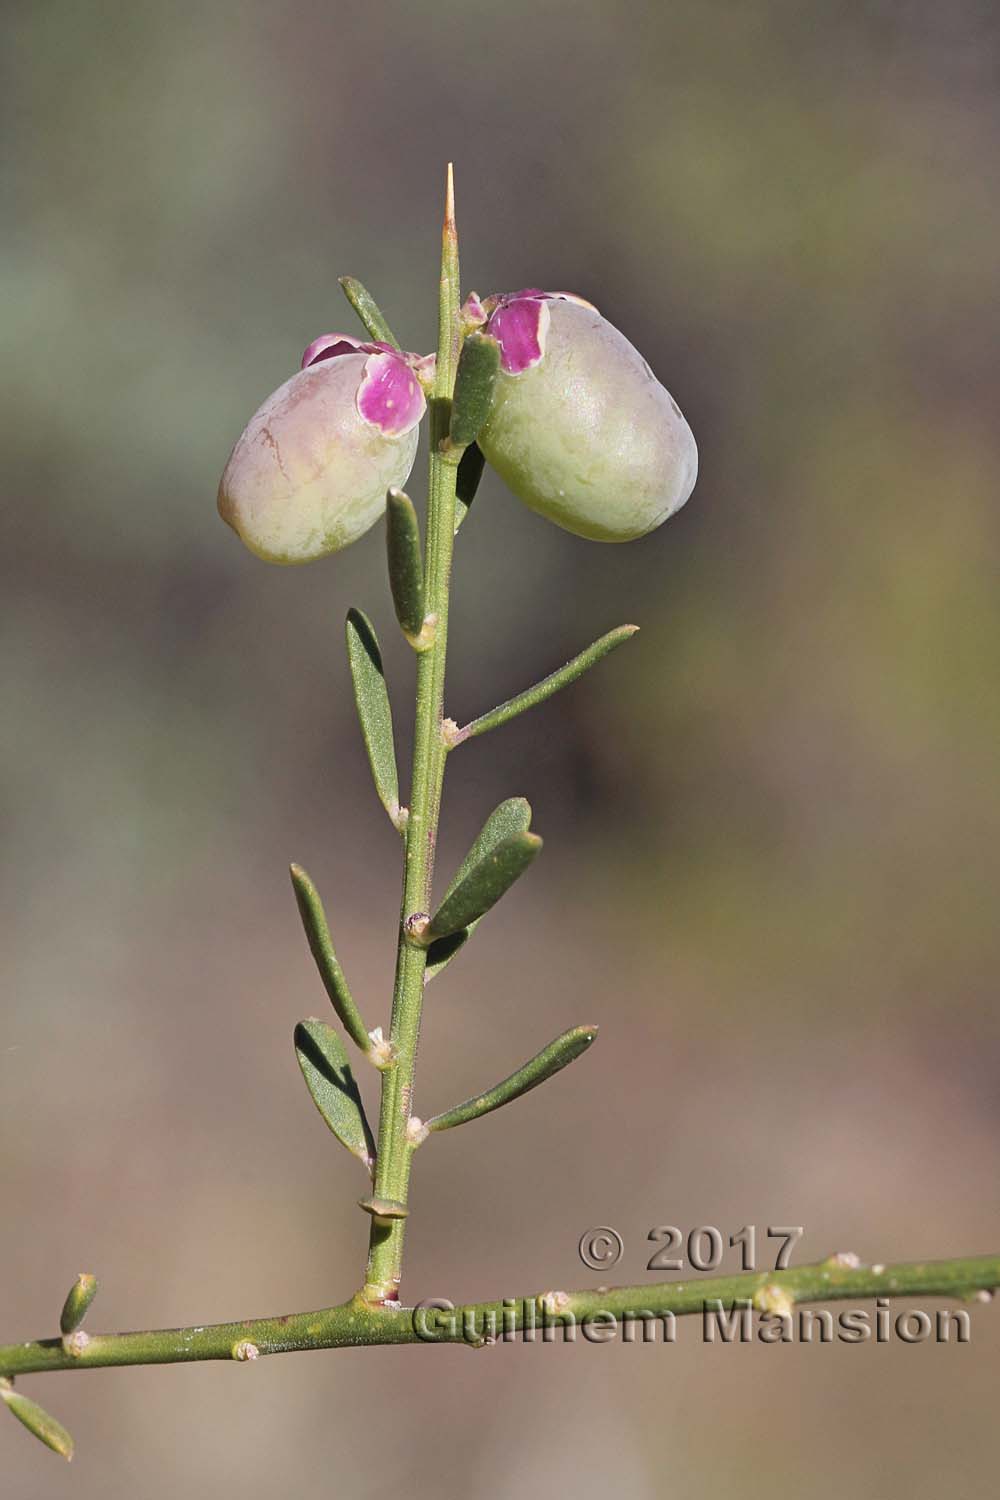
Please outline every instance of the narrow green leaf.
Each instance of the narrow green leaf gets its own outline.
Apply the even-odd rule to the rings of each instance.
[[[334,950],[323,906],[317,890],[306,871],[296,864],[291,864],[290,873],[298,907],[312,955],[334,1009],[352,1040],[365,1053],[370,1051],[372,1044],[366,1027],[352,996]]]
[[[465,449],[458,466],[456,478],[456,500],[455,529],[456,533],[466,517],[475,498],[485,465],[485,458],[477,443],[473,442]]]
[[[464,448],[475,441],[491,410],[500,364],[500,347],[498,341],[488,334],[472,333],[464,340],[456,375],[449,427],[449,439],[453,447]]]
[[[346,1148],[355,1155],[372,1171],[375,1158],[375,1145],[343,1043],[332,1027],[314,1017],[296,1025],[294,1039],[298,1061],[313,1100],[328,1126]]]
[[[395,827],[401,828],[398,780],[391,711],[380,650],[373,626],[361,611],[353,608],[348,612],[346,627],[347,649],[358,715],[377,793]]]
[[[528,689],[471,722],[453,734],[450,744],[454,746],[471,737],[477,736],[506,723],[524,711],[545,701],[560,689],[573,682],[612,651],[632,637],[640,628],[633,625],[624,625],[607,633],[559,669]]]
[[[550,1078],[589,1048],[597,1034],[598,1027],[585,1025],[572,1028],[561,1035],[509,1077],[488,1090],[425,1122],[429,1131],[439,1131],[451,1128],[486,1114],[514,1100]]]
[[[532,862],[542,848],[542,840],[531,832],[518,832],[504,837],[477,861],[444,899],[427,928],[427,935],[430,940],[446,937],[478,921],[499,899]]]
[[[339,277],[339,284],[358,316],[362,324],[373,340],[391,344],[397,351],[401,347],[375,300],[360,281],[354,277]]]
[[[531,820],[531,808],[526,799],[518,797],[505,800],[490,815],[468,852],[446,892],[445,899],[453,895],[454,891],[475,865],[508,835],[528,832]],[[445,967],[463,946],[478,925],[478,919],[467,926],[434,941],[429,945],[424,979],[428,982]]]
[[[390,488],[387,495],[386,524],[387,557],[390,586],[397,619],[404,634],[412,640],[419,635],[424,621],[424,583],[419,522],[412,501],[401,489]]]
[[[89,1273],[81,1273],[77,1277],[67,1296],[60,1317],[60,1330],[63,1335],[72,1334],[81,1324],[98,1290],[98,1282],[95,1276]]]
[[[68,1461],[73,1458],[74,1444],[71,1435],[60,1423],[33,1400],[15,1391],[10,1381],[0,1379],[0,1397],[12,1414],[35,1436],[48,1447]]]

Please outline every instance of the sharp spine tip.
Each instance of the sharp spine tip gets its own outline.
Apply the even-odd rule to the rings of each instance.
[[[455,214],[454,173],[453,163],[449,162],[447,166],[445,216],[444,220],[445,230],[454,233],[456,227]]]

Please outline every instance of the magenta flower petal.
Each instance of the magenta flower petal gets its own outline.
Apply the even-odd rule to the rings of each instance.
[[[536,288],[525,288],[513,293],[495,294],[481,304],[490,314],[487,330],[501,345],[502,369],[509,374],[518,374],[537,365],[544,355],[549,316],[546,304],[550,301],[568,301],[597,312],[592,304],[575,294],[561,291],[549,292]]]
[[[363,418],[377,427],[386,435],[400,436],[408,432],[418,424],[426,409],[426,400],[419,380],[403,356],[394,350],[379,349],[368,356],[357,394],[357,408]]]
[[[543,357],[549,322],[549,310],[543,297],[528,297],[520,295],[509,301],[505,299],[494,311],[487,326],[487,332],[498,340],[501,350],[502,370],[515,376],[537,365]]]

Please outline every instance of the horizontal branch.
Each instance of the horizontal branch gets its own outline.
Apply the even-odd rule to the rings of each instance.
[[[368,1303],[359,1297],[322,1311],[198,1327],[75,1337],[68,1350],[58,1337],[0,1347],[0,1378],[39,1372],[104,1367],[223,1360],[245,1361],[270,1354],[389,1344],[493,1342],[499,1331],[508,1334],[600,1316],[624,1323],[631,1317],[683,1316],[748,1304],[765,1313],[786,1313],[799,1304],[883,1298],[946,1296],[967,1300],[1000,1287],[1000,1256],[869,1266],[856,1265],[852,1256],[839,1255],[817,1264],[785,1270],[571,1292],[558,1291],[454,1307],[437,1301],[412,1307]]]

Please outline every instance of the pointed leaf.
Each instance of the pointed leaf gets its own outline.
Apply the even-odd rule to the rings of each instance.
[[[489,816],[446,891],[445,899],[451,896],[460,883],[477,863],[508,835],[529,831],[531,819],[531,808],[526,799],[518,797],[505,800]],[[429,946],[424,978],[428,983],[450,962],[474,931],[480,918],[457,931],[433,941]]]
[[[412,501],[401,489],[390,488],[387,495],[386,528],[387,557],[390,586],[397,619],[405,635],[412,640],[419,635],[424,621],[424,583],[419,522]]]
[[[60,1423],[33,1400],[16,1392],[9,1381],[0,1379],[0,1398],[15,1417],[35,1436],[43,1443],[68,1461],[73,1458],[74,1444],[71,1435]]]
[[[346,624],[347,649],[358,715],[377,793],[394,826],[401,829],[398,777],[393,734],[392,717],[381,654],[373,626],[360,610],[350,609]]]
[[[427,928],[427,936],[430,941],[447,936],[479,920],[500,898],[533,861],[542,848],[542,840],[536,835],[526,831],[509,835],[498,842],[472,866],[441,904]]]
[[[545,701],[561,688],[573,682],[608,654],[633,636],[639,627],[632,625],[624,625],[608,633],[592,644],[562,667],[538,683],[471,722],[453,734],[450,743],[452,747],[471,737],[477,736],[506,723],[524,711]]]
[[[398,350],[401,346],[394,335],[375,300],[360,281],[355,278],[346,276],[338,278],[340,285],[363,325],[373,340],[388,343]]]
[[[81,1325],[98,1289],[98,1283],[96,1277],[88,1273],[80,1273],[66,1298],[60,1317],[60,1330],[63,1335],[70,1335]]]
[[[509,1077],[481,1095],[476,1096],[425,1122],[428,1130],[434,1132],[448,1129],[486,1114],[514,1100],[550,1078],[589,1048],[597,1034],[597,1026],[578,1026],[565,1032]]]
[[[317,890],[306,871],[296,864],[291,864],[290,873],[298,907],[312,955],[334,1009],[352,1040],[365,1054],[371,1050],[372,1044],[368,1031],[354,1001],[335,953],[322,903]]]
[[[449,427],[449,441],[454,448],[464,448],[475,441],[491,410],[500,364],[501,351],[498,341],[490,335],[482,333],[472,333],[464,341],[460,356],[456,375]]]
[[[299,1064],[313,1100],[328,1126],[338,1139],[372,1171],[375,1157],[375,1145],[343,1044],[333,1028],[316,1018],[310,1018],[297,1024],[294,1039]]]
[[[477,443],[473,442],[466,448],[458,465],[456,480],[456,500],[455,529],[456,533],[466,517],[475,498],[485,465],[485,458]]]

